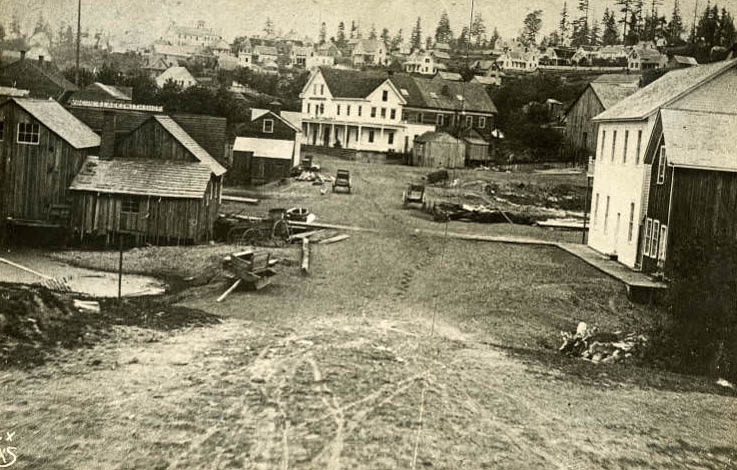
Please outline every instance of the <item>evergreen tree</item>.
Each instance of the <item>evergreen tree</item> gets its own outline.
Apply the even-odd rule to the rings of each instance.
[[[341,21],[338,26],[338,30],[335,43],[338,48],[342,48],[346,47],[347,41],[346,42],[345,31],[345,25],[343,21]]]
[[[637,17],[637,13],[634,9],[630,14],[630,28],[627,34],[624,39],[624,44],[629,46],[630,45],[636,45],[640,40],[639,28],[637,27],[638,21]]]
[[[274,24],[271,18],[267,17],[263,30],[266,36],[273,36],[275,31],[274,28]]]
[[[559,22],[558,32],[558,36],[561,42],[564,42],[568,39],[570,30],[570,23],[568,10],[566,1],[564,1],[563,8],[561,12],[561,18]]]
[[[630,17],[632,9],[632,0],[616,0],[614,3],[620,7],[621,19],[618,21],[623,24],[623,28],[622,37],[626,38],[630,21]]]
[[[351,22],[350,39],[354,39],[355,37],[356,32],[357,28],[356,27],[355,20],[352,20]]]
[[[443,11],[443,13],[441,14],[439,22],[435,32],[435,43],[450,43],[453,37],[453,34],[451,29],[449,17],[447,11]]]
[[[662,0],[650,0],[650,13],[646,21],[646,29],[648,30],[647,37],[654,40],[658,34],[658,30],[660,26],[659,6],[663,5],[662,4]]]
[[[614,45],[618,44],[619,40],[618,30],[617,28],[616,19],[613,12],[612,12],[606,7],[602,21],[603,29],[601,41],[603,45]]]
[[[589,44],[593,46],[597,46],[601,44],[601,29],[597,20],[593,20],[589,35]]]
[[[729,47],[734,44],[737,37],[737,33],[735,29],[734,18],[725,8],[722,8],[721,13],[721,17],[719,23],[719,32],[718,37],[719,45],[725,47]]]
[[[457,49],[466,49],[470,43],[469,37],[470,31],[468,26],[464,26],[461,31],[460,35],[457,37],[455,45]]]
[[[389,45],[391,41],[389,30],[388,28],[384,27],[382,30],[380,37],[383,43]]]
[[[480,46],[482,39],[486,33],[486,27],[483,19],[480,13],[476,13],[472,22],[470,30],[467,39],[470,43],[470,39],[475,39],[476,44]]]
[[[589,9],[589,0],[579,0],[578,8],[580,16],[574,21],[573,27],[573,31],[571,39],[571,44],[574,46],[588,45],[590,42]]]
[[[490,45],[491,48],[495,48],[497,47],[497,43],[501,40],[501,37],[499,33],[497,28],[495,27],[493,31],[492,35],[489,41]]]
[[[431,50],[432,48],[433,43],[433,39],[431,36],[427,36],[425,40],[425,49],[427,50]]]
[[[392,50],[396,50],[400,48],[403,42],[403,30],[399,29],[395,36],[391,39],[390,46]]]
[[[535,11],[528,13],[525,18],[523,24],[524,25],[519,38],[522,43],[526,45],[532,46],[537,43],[537,36],[542,28],[542,10],[535,10]]]
[[[369,35],[369,39],[372,40],[376,40],[377,38],[377,33],[375,24],[372,24],[371,29]]]
[[[322,22],[320,27],[319,34],[319,44],[322,45],[326,43],[327,35],[327,30],[326,23]]]
[[[410,45],[413,50],[417,50],[421,49],[422,45],[422,35],[421,22],[421,18],[418,16],[416,23],[411,33],[410,40]]]
[[[682,40],[682,36],[685,30],[680,10],[679,0],[675,0],[670,22],[668,24],[666,31],[666,37],[670,45],[678,44]]]

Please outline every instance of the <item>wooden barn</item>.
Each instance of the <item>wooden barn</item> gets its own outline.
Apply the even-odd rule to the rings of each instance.
[[[276,112],[262,109],[253,109],[250,121],[242,123],[236,126],[235,131],[236,136],[233,151],[232,173],[228,182],[235,184],[260,184],[288,177],[292,168],[300,164],[301,129],[293,124]]]
[[[26,57],[25,51],[21,51],[21,59],[8,64],[0,68],[0,86],[11,87],[25,89],[30,91],[30,97],[46,99],[50,98],[60,102],[65,102],[74,92],[78,91],[78,87],[64,78],[61,72],[41,55],[37,61]]]
[[[24,98],[11,98],[0,106],[0,221],[9,221],[14,225],[66,226],[70,205],[69,186],[89,155],[96,154],[100,146],[100,137],[55,101]]]
[[[226,170],[169,116],[155,115],[146,120],[140,126],[111,145],[106,144],[100,157],[89,157],[71,185],[73,195],[72,225],[79,237],[91,236],[104,237],[108,240],[119,234],[133,235],[139,242],[162,243],[197,243],[212,239],[214,223],[218,215],[222,186],[222,178]],[[103,134],[104,140],[115,133]]]
[[[737,132],[737,114],[723,114],[704,111],[691,111],[672,109],[662,109],[658,117],[646,155],[646,163],[652,167],[645,223],[639,246],[643,272],[651,273],[659,272],[669,276],[671,266],[668,262],[679,247],[692,240],[700,240],[710,244],[718,234],[737,239],[737,149],[734,144],[734,136]]]
[[[465,165],[466,153],[466,144],[462,139],[458,139],[449,134],[441,132],[427,132],[415,138],[413,151],[412,166],[418,166],[436,168],[463,168]]]

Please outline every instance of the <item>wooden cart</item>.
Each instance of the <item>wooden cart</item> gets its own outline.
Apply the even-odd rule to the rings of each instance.
[[[244,221],[231,228],[228,233],[228,239],[229,243],[239,246],[267,245],[278,246],[283,246],[288,242],[291,232],[288,224],[286,220],[286,210],[282,209],[271,209],[266,219],[260,219],[249,221]]]
[[[227,260],[229,267],[240,280],[254,289],[258,290],[268,285],[277,273],[272,267],[277,262],[270,259],[270,253],[263,251],[248,250],[232,254]]]
[[[409,204],[414,203],[421,204],[424,208],[425,204],[425,185],[419,184],[414,184],[410,183],[407,188],[402,197],[403,199],[403,206],[407,208]]]
[[[351,183],[350,172],[347,170],[338,169],[337,171],[335,180],[332,187],[333,192],[336,192],[337,188],[344,188],[349,194],[351,191]]]

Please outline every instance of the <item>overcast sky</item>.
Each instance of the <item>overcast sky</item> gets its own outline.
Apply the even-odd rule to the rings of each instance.
[[[393,33],[402,28],[407,39],[418,15],[423,18],[423,36],[432,35],[440,15],[446,9],[450,15],[452,29],[456,35],[469,22],[471,13],[471,0],[82,0],[83,27],[93,31],[100,29],[116,34],[126,31],[138,31],[148,39],[160,36],[170,21],[189,25],[200,18],[219,30],[228,41],[237,35],[251,35],[261,33],[266,18],[271,16],[277,28],[286,32],[294,28],[298,33],[316,38],[321,20],[327,22],[328,36],[335,35],[338,22],[344,20],[348,29],[353,18],[360,23],[363,32],[368,33],[373,22],[379,30],[385,26]],[[536,9],[543,9],[543,31],[555,29],[564,0],[475,0],[475,10],[481,12],[490,33],[495,25],[504,38],[516,36],[527,13]],[[76,0],[0,0],[0,19],[7,23],[13,12],[17,12],[26,27],[31,29],[41,12],[55,27],[59,22],[76,23]],[[706,5],[706,0],[680,0],[684,23],[691,24],[695,3],[699,1],[699,11]],[[592,16],[600,19],[606,6],[613,8],[614,0],[591,0]],[[719,0],[718,4],[737,14],[737,0]],[[674,0],[664,0],[660,8],[669,19]],[[568,1],[570,11],[574,9],[579,0]]]

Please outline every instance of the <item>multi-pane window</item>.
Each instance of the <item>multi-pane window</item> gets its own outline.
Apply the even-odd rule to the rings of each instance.
[[[637,141],[636,158],[635,165],[639,164],[641,148],[642,138],[642,130],[639,130],[638,133]]]
[[[436,117],[436,124],[439,126],[443,126],[444,124],[444,117],[442,114],[438,114]]]
[[[396,118],[396,109],[392,108],[390,111],[390,118],[391,120],[395,120]]]
[[[347,105],[346,110],[346,115],[349,116],[350,116],[351,112],[351,105]]]
[[[651,243],[652,239],[652,219],[647,217],[646,221],[645,236],[643,253],[649,257]]]
[[[371,110],[371,117],[374,118],[375,118],[377,113],[377,109],[376,107],[372,107]]]
[[[630,207],[629,225],[628,232],[628,242],[632,242],[633,238],[634,226],[634,222],[635,204],[631,202]]]
[[[271,119],[265,119],[263,122],[263,132],[266,133],[273,133],[274,127],[274,121]]]
[[[662,146],[660,149],[660,153],[658,167],[657,184],[663,184],[665,180],[666,166],[666,147]]]
[[[139,203],[137,199],[132,197],[127,197],[122,200],[121,205],[121,213],[137,214],[139,211]]]
[[[362,114],[362,106],[358,106],[358,116],[360,117]]]
[[[394,134],[393,132],[389,132],[388,135],[388,144],[391,145],[394,143]]]
[[[383,108],[382,106],[381,111],[381,118],[386,118],[386,108]]]
[[[341,109],[341,105],[338,104],[336,108],[336,114],[339,115],[340,115]]]
[[[603,230],[605,234],[607,233],[608,223],[608,219],[610,203],[610,196],[606,196],[606,202],[604,218],[604,225]]]
[[[17,142],[27,144],[38,144],[40,137],[40,125],[33,123],[18,123],[18,129]]]
[[[597,225],[598,217],[598,212],[600,196],[598,192],[595,197],[595,201],[593,219],[593,223],[595,227]]]
[[[320,87],[320,94],[323,95],[324,93],[324,84],[321,84]]]
[[[652,230],[652,240],[650,248],[650,256],[655,257],[657,253],[659,243],[660,221],[654,219]]]
[[[658,260],[665,261],[666,256],[667,242],[667,225],[662,225],[660,229],[660,241],[658,253]]]
[[[613,131],[612,142],[611,156],[611,160],[614,161],[616,149],[617,131]]]
[[[623,163],[627,164],[626,163],[627,159],[628,143],[629,137],[629,132],[627,129],[625,132],[624,142],[623,155]]]
[[[369,130],[368,137],[369,144],[374,142],[374,137],[375,135],[373,130]]]
[[[466,116],[466,125],[467,127],[471,127],[473,123],[473,117],[471,116]]]
[[[602,130],[601,145],[601,160],[603,160],[604,154],[605,145],[606,135],[606,131],[604,130]]]
[[[388,92],[387,90],[383,90],[382,93],[382,101],[386,102],[387,100],[388,102]]]
[[[481,128],[485,128],[486,122],[486,117],[479,117],[478,120],[478,127]]]
[[[311,112],[311,105],[308,101],[306,110],[308,114]]]

